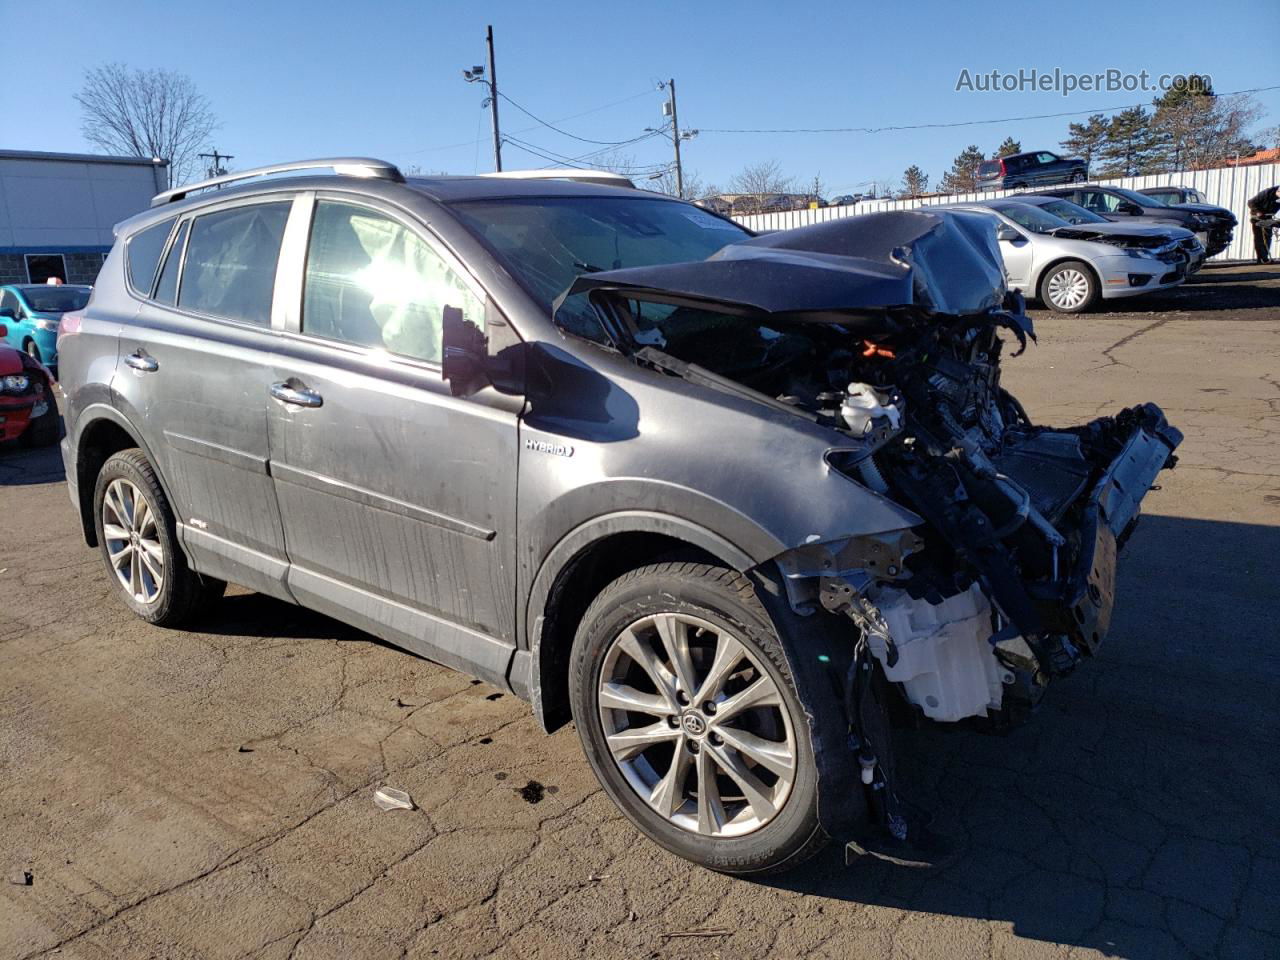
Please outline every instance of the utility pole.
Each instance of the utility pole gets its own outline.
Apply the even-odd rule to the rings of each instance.
[[[489,24],[487,31],[488,65],[490,101],[492,117],[492,129],[496,172],[502,172],[501,147],[498,107],[498,90],[496,76],[496,68],[494,47],[493,28]]]
[[[668,80],[670,91],[670,106],[674,152],[677,193],[677,198],[684,199],[683,190],[683,181],[680,151],[680,134],[678,122],[676,99],[676,88],[674,78]]]
[[[208,173],[211,178],[224,175],[226,171],[222,164],[223,161],[228,161],[235,158],[233,155],[225,155],[218,153],[216,146],[211,153],[199,153],[198,157],[204,159],[210,159],[213,161],[211,165],[208,169]]]

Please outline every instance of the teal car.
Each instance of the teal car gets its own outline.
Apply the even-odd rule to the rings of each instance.
[[[14,285],[0,286],[0,324],[6,326],[8,331],[3,341],[10,346],[23,350],[56,372],[57,363],[57,333],[63,313],[82,309],[87,303],[93,287],[76,285]]]

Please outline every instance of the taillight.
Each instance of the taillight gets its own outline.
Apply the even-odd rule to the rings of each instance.
[[[1006,168],[1005,163],[1003,159],[999,159],[1000,171],[1000,176],[1006,176]]]
[[[82,321],[82,314],[75,312],[69,312],[63,314],[59,324],[56,340],[59,346],[59,348],[64,337],[78,334],[80,330]]]

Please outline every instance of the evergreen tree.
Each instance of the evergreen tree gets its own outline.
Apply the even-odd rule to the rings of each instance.
[[[1107,137],[1101,148],[1100,154],[1104,164],[1101,174],[1105,176],[1133,176],[1149,168],[1156,151],[1150,116],[1143,107],[1137,106],[1116,114],[1108,122]]]
[[[970,145],[956,157],[950,170],[944,174],[941,183],[942,190],[951,193],[964,193],[976,190],[977,167],[986,159],[981,149],[976,145]]]
[[[1008,156],[1022,152],[1021,142],[1009,136],[1000,145],[995,152],[993,156],[997,158]]]
[[[1087,165],[1091,165],[1099,158],[1103,145],[1107,142],[1109,121],[1104,114],[1094,114],[1089,117],[1085,123],[1070,123],[1068,127],[1068,137],[1061,141],[1060,145],[1064,153],[1084,159]]]
[[[902,181],[903,187],[902,198],[915,198],[926,192],[928,188],[929,177],[917,165],[913,164],[905,170]]]

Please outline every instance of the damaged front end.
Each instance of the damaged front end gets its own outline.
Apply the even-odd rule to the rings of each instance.
[[[1002,355],[1011,343],[1019,354],[1035,336],[1019,295],[1007,292],[994,232],[986,219],[961,213],[909,212],[857,217],[755,238],[726,248],[707,261],[587,274],[568,293],[589,292],[615,343],[638,363],[783,409],[830,428],[829,469],[913,511],[925,522],[911,529],[873,536],[818,538],[776,557],[792,610],[803,616],[828,611],[856,624],[846,690],[851,739],[869,788],[885,790],[887,747],[860,718],[875,677],[928,719],[947,722],[976,718],[1017,721],[1036,704],[1050,678],[1068,673],[1099,646],[1108,631],[1114,599],[1116,555],[1137,522],[1141,501],[1161,469],[1172,466],[1181,435],[1154,404],[1141,404],[1077,427],[1038,426],[1000,382]]]

